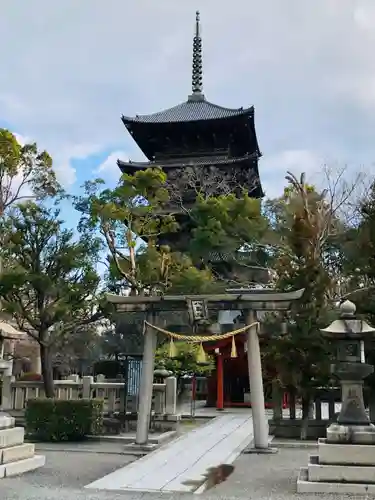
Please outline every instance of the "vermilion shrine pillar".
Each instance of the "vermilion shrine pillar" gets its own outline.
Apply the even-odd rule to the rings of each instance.
[[[217,356],[217,394],[216,409],[221,412],[224,408],[224,383],[223,356],[219,349],[216,358]]]

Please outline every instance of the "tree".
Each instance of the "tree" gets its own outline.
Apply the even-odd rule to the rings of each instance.
[[[214,251],[225,254],[238,252],[241,248],[246,249],[259,243],[268,226],[268,222],[261,212],[261,205],[259,200],[250,198],[247,193],[243,193],[242,197],[239,198],[232,194],[208,197],[198,196],[196,202],[188,213],[194,223],[193,236],[190,247],[190,251],[194,256],[203,255],[207,256]]]
[[[271,219],[273,223],[276,246],[275,270],[277,275],[276,286],[282,291],[305,288],[304,295],[295,305],[289,315],[288,333],[276,336],[271,343],[267,344],[265,355],[269,363],[276,367],[282,386],[297,390],[302,397],[304,422],[301,432],[302,438],[306,433],[307,421],[311,400],[317,387],[326,385],[330,379],[330,367],[331,355],[329,347],[319,331],[329,323],[329,312],[333,305],[330,300],[334,283],[330,267],[331,236],[336,236],[339,226],[332,200],[328,200],[326,191],[318,192],[315,187],[307,184],[304,175],[299,179],[289,173],[287,179],[289,183],[283,197],[275,202]]]
[[[85,184],[85,195],[75,200],[75,206],[81,213],[80,231],[85,234],[99,233],[106,243],[109,253],[108,264],[111,286],[120,290],[124,288],[130,289],[132,294],[144,294],[163,293],[171,287],[175,280],[179,286],[182,276],[186,276],[187,280],[196,284],[206,282],[210,277],[208,272],[202,270],[202,279],[198,280],[197,271],[188,257],[172,251],[166,245],[157,246],[157,238],[164,234],[177,232],[179,227],[173,214],[168,213],[169,194],[165,186],[167,177],[160,168],[151,168],[131,176],[124,173],[116,189],[106,189],[99,191],[104,182],[99,179]]]
[[[117,315],[116,322],[116,326],[107,328],[102,332],[100,344],[102,352],[106,359],[113,359],[117,361],[125,354],[142,354],[143,346],[143,322],[144,318],[143,314],[132,313],[125,316],[123,315]]]
[[[99,277],[95,269],[100,245],[97,239],[82,237],[75,239],[72,231],[64,228],[64,223],[59,217],[59,210],[52,211],[32,202],[27,202],[10,213],[6,220],[5,227],[9,236],[9,243],[1,249],[1,254],[8,264],[0,278],[0,292],[5,310],[13,315],[20,329],[24,331],[39,344],[45,392],[47,397],[54,397],[52,358],[53,347],[57,340],[62,341],[85,324],[89,324],[93,319],[93,303],[96,299],[99,282]]]
[[[178,214],[183,214],[187,220],[185,228],[189,233],[185,252],[190,256],[195,265],[208,267],[217,281],[227,285],[231,283],[238,285],[269,281],[269,255],[261,243],[264,235],[268,228],[268,222],[262,213],[261,201],[248,196],[257,186],[259,180],[241,169],[232,169],[226,173],[216,167],[203,168],[190,166],[168,178],[167,187],[172,205]]]
[[[6,129],[0,129],[0,217],[3,217],[9,208],[21,201],[28,199],[40,200],[49,196],[53,197],[62,192],[61,187],[57,181],[55,173],[52,168],[52,159],[46,151],[39,151],[35,143],[22,145],[18,141],[14,134]]]
[[[351,299],[358,302],[360,312],[366,315],[371,322],[375,322],[375,302],[373,298],[375,287],[375,182],[373,182],[366,196],[359,201],[359,218],[357,226],[352,228],[346,248],[345,261],[345,270],[351,281],[351,287],[348,293]]]
[[[157,349],[155,359],[155,366],[164,365],[166,369],[172,372],[178,379],[185,375],[201,375],[203,376],[209,374],[214,368],[215,364],[212,357],[208,355],[207,364],[204,365],[197,363],[197,359],[199,344],[195,344],[186,342],[179,341],[175,343],[177,353],[177,357],[172,359],[169,355],[169,343],[165,343]]]
[[[53,362],[53,367],[58,370],[60,374],[81,373],[85,374],[88,368],[101,357],[101,345],[102,337],[98,330],[101,326],[101,322],[96,322],[94,317],[89,315],[90,322],[84,321],[83,324],[62,332],[58,335],[54,335],[53,342],[51,346],[51,351]]]

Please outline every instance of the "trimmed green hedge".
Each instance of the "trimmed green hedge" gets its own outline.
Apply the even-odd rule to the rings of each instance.
[[[97,435],[102,432],[103,422],[103,400],[84,400],[86,399],[74,400],[40,399],[28,399],[25,415],[26,429],[26,434],[35,439],[42,441],[76,441],[84,439],[88,435]]]

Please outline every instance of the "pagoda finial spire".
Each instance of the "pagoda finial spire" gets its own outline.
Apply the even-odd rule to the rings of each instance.
[[[196,11],[196,21],[195,34],[193,40],[193,52],[192,75],[192,88],[193,94],[203,94],[203,89],[202,77],[203,69],[202,46],[201,30],[200,21],[200,15],[199,11]]]

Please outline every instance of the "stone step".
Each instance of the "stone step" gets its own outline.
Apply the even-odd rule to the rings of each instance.
[[[319,464],[334,465],[351,465],[370,466],[375,465],[375,446],[369,445],[347,444],[335,444],[327,443],[323,440],[318,440],[318,448]]]
[[[0,478],[9,477],[19,475],[36,469],[45,465],[45,456],[39,455],[34,455],[33,457],[6,464],[0,465]]]
[[[25,443],[20,445],[14,446],[0,450],[0,464],[5,464],[25,459],[33,457],[35,453],[35,445],[31,443]]]
[[[368,498],[368,495],[375,495],[375,484],[363,483],[350,483],[328,482],[318,482],[308,481],[298,477],[297,484],[297,493],[331,494],[346,495],[360,495]]]
[[[5,429],[0,430],[0,449],[7,448],[14,446],[23,444],[24,440],[24,428],[20,427],[15,427],[11,428]]]
[[[371,483],[375,485],[375,467],[363,466],[334,465],[308,464],[308,480],[314,482],[334,482],[357,483]]]

